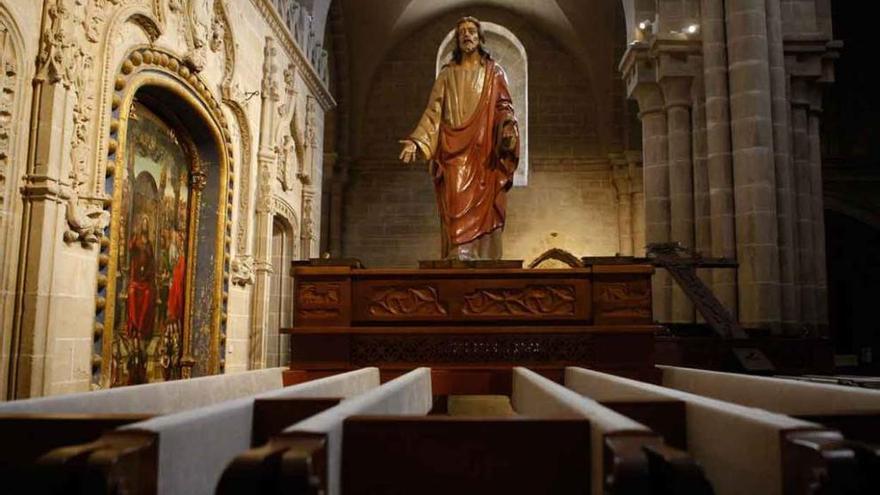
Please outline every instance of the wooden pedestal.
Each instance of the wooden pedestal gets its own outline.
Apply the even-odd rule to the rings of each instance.
[[[616,265],[562,270],[496,269],[364,269],[347,266],[295,266],[294,327],[285,331],[291,335],[291,369],[285,377],[290,384],[365,366],[379,366],[385,379],[419,366],[431,366],[435,371],[435,387],[453,393],[509,393],[509,367],[527,366],[558,380],[565,366],[582,366],[644,379],[654,378],[654,334],[657,328],[651,321],[650,265]]]

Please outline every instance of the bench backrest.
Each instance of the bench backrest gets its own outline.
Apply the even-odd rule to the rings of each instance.
[[[789,415],[825,415],[862,412],[880,413],[880,390],[874,390],[836,385],[815,383],[776,378],[666,366],[658,366],[662,373],[662,385],[683,391]]]
[[[419,368],[384,384],[380,387],[344,402],[333,408],[296,424],[284,430],[283,434],[294,434],[323,435],[326,441],[327,494],[338,495],[340,491],[341,462],[343,435],[343,421],[349,417],[359,415],[426,415],[431,409],[433,403],[430,368]]]
[[[94,391],[13,401],[0,404],[0,415],[18,413],[75,413],[98,414],[145,414],[156,415],[173,413],[283,387],[282,373],[286,368],[278,367],[230,374],[215,375],[184,380],[153,383]]]
[[[235,456],[251,447],[253,427],[254,404],[261,400],[335,397],[340,398],[353,397],[379,385],[379,372],[377,368],[367,368],[313,381],[168,415],[158,417],[125,426],[105,435],[91,445],[74,446],[54,451],[43,458],[51,465],[62,465],[81,451],[100,452],[101,456],[93,454],[89,458],[114,459],[114,463],[123,467],[130,458],[139,458],[127,469],[144,478],[140,465],[153,464],[152,479],[142,479],[140,486],[126,479],[127,473],[110,472],[101,474],[104,479],[117,480],[137,489],[136,493],[150,493],[153,488],[158,494],[213,494],[223,469]],[[92,465],[86,465],[83,470],[92,469]]]
[[[586,467],[590,457],[590,423],[583,419],[502,417],[488,418],[437,416],[358,416],[346,419],[344,423],[341,488],[344,495],[371,495],[379,493],[400,493],[430,495],[444,495],[458,493],[526,493],[530,494],[589,493],[590,473]]]
[[[511,404],[517,413],[533,417],[573,417],[589,419],[591,427],[591,493],[598,495],[604,493],[603,484],[605,467],[602,461],[606,436],[612,435],[629,434],[652,436],[650,429],[624,416],[602,406],[598,403],[537,374],[525,368],[517,367],[513,371]]]
[[[682,400],[686,405],[687,439],[688,450],[704,468],[718,495],[753,493],[772,495],[781,494],[783,489],[782,456],[782,444],[785,432],[822,429],[820,425],[782,415],[607,374],[580,368],[566,368],[565,387],[599,401],[620,401],[670,399]]]

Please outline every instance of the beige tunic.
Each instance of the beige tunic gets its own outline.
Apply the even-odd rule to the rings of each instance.
[[[426,158],[430,159],[434,158],[437,147],[439,128],[441,121],[448,126],[455,128],[462,127],[473,114],[480,100],[486,78],[485,62],[474,68],[466,68],[457,64],[445,65],[438,75],[429,98],[427,107],[419,123],[410,136],[417,144]]]

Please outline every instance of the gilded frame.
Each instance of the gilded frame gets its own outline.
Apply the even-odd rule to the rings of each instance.
[[[134,50],[124,59],[115,78],[110,108],[111,114],[105,168],[105,207],[111,214],[111,221],[102,240],[98,263],[98,293],[96,308],[92,378],[93,385],[103,388],[110,387],[114,322],[116,316],[115,299],[120,217],[121,188],[117,187],[115,179],[126,165],[126,146],[128,122],[135,96],[144,87],[156,87],[173,94],[188,104],[209,130],[215,145],[218,162],[216,170],[200,170],[204,173],[218,173],[218,198],[225,208],[218,208],[214,254],[214,282],[211,321],[211,342],[207,368],[210,374],[225,372],[225,350],[230,258],[232,206],[234,185],[232,139],[228,124],[219,104],[206,85],[183,61],[171,53],[153,48],[142,47]],[[186,269],[189,295],[185,308],[187,319],[184,325],[185,345],[182,360],[192,360],[190,345],[191,337],[191,311],[195,257],[188,258]],[[199,201],[194,201],[190,213],[195,219],[190,226],[189,252],[194,253],[195,234],[192,229],[197,228]]]

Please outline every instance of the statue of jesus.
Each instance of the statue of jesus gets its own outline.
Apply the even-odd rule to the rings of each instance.
[[[418,155],[430,161],[430,170],[434,183],[442,230],[442,258],[463,260],[501,259],[501,237],[506,215],[506,193],[512,186],[519,158],[518,128],[505,73],[484,47],[485,39],[480,22],[472,17],[464,17],[457,22],[452,60],[442,68],[436,79],[426,108],[415,130],[404,141],[400,159],[407,164],[414,161]]]

